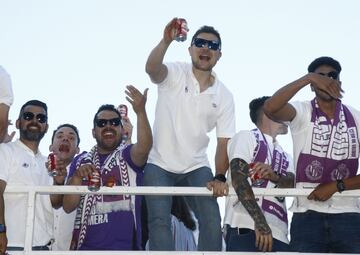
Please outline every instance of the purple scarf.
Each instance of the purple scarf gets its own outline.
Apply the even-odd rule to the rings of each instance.
[[[265,137],[259,129],[254,129],[252,131],[257,141],[257,145],[255,148],[253,155],[253,162],[260,162],[265,163],[267,158],[271,156],[271,166],[274,171],[275,172],[280,175],[286,175],[287,170],[289,166],[289,161],[286,154],[281,147],[274,144],[274,148],[271,153],[267,141]],[[286,207],[284,201],[279,201],[275,198],[271,200],[263,198],[261,208],[268,213],[275,215],[277,217],[282,221],[286,223],[288,222],[287,217],[287,212]],[[269,184],[270,180],[266,180],[259,186],[262,188],[266,188]],[[259,187],[258,185],[253,187]]]
[[[357,128],[353,117],[349,109],[338,100],[336,104],[334,120],[332,121],[322,112],[317,103],[316,99],[311,100],[312,110],[311,122],[313,126],[312,132],[305,138],[309,145],[301,150],[297,163],[296,182],[321,183],[327,183],[339,179],[348,178],[356,175],[358,167],[359,147]]]

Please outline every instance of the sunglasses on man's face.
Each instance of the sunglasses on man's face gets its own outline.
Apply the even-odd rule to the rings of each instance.
[[[119,118],[115,118],[111,119],[97,119],[96,122],[97,127],[101,128],[105,127],[108,123],[109,124],[112,126],[116,127],[120,125],[121,121],[121,119]]]
[[[220,45],[218,41],[212,41],[200,38],[194,38],[192,45],[194,45],[198,48],[205,48],[207,45],[208,49],[210,49],[215,51],[219,49],[220,49]]]
[[[339,74],[339,73],[335,71],[332,71],[328,73],[317,73],[321,75],[326,76],[335,80],[338,78]]]
[[[35,115],[34,113],[30,112],[25,112],[22,114],[22,118],[27,121],[30,121],[34,119],[34,116],[38,122],[41,123],[46,123],[47,119],[47,116],[45,114],[39,113]]]

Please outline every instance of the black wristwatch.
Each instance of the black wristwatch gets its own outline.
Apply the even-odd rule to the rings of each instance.
[[[213,180],[217,180],[225,183],[226,182],[226,178],[224,174],[216,174],[214,178],[213,179]]]
[[[338,180],[337,179],[337,184],[336,184],[338,192],[340,193],[346,189],[345,186],[345,185],[342,179]]]
[[[5,224],[0,224],[0,233],[6,233],[6,228]]]

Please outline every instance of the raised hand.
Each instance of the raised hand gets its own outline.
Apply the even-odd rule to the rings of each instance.
[[[127,90],[125,92],[127,96],[126,99],[132,106],[135,113],[137,114],[140,112],[144,112],[145,110],[145,105],[147,100],[147,96],[148,88],[145,89],[143,95],[137,88],[133,87],[135,86],[130,85],[126,86]]]

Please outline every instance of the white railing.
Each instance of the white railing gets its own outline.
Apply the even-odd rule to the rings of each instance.
[[[54,255],[63,254],[82,254],[103,255],[104,253],[109,254],[129,254],[133,255],[138,254],[169,254],[170,251],[163,252],[135,251],[32,251],[33,227],[34,223],[35,203],[35,198],[37,194],[75,194],[94,193],[87,189],[87,186],[12,186],[10,185],[6,187],[5,193],[28,193],[28,207],[24,251],[11,251],[9,255],[24,254],[28,255],[43,254],[50,254]],[[129,187],[117,186],[111,188],[107,187],[103,187],[95,193],[110,195],[122,194],[137,195],[161,195],[212,196],[212,192],[206,188],[200,187]],[[295,196],[308,196],[312,190],[311,188],[307,189],[273,189],[253,188],[255,195],[278,196],[294,197]],[[332,196],[351,197],[360,196],[360,190],[355,190],[353,191],[344,191],[342,194],[336,193]],[[192,254],[201,255],[219,254],[220,252],[177,252],[170,252],[171,254]],[[276,253],[265,253],[268,254],[290,254],[288,253],[274,252]],[[236,196],[235,192],[231,191],[229,196]],[[250,254],[243,252],[232,253],[230,254]],[[250,253],[253,254],[265,254],[261,252]]]

